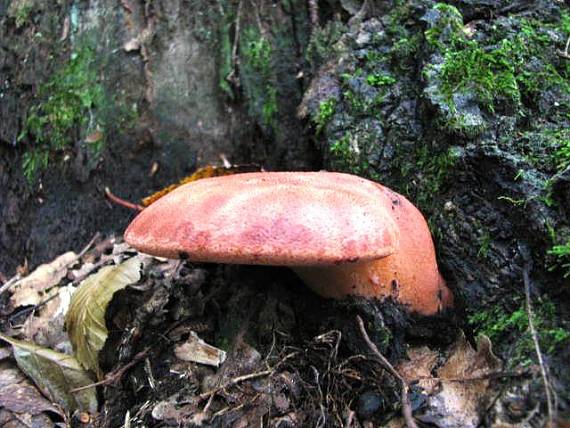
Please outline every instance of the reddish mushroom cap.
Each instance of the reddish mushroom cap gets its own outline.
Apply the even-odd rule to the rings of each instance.
[[[262,172],[242,174],[205,179],[182,186],[145,209],[128,227],[124,237],[129,244],[145,253],[171,258],[187,257],[193,261],[252,264],[298,266],[335,264],[376,259],[393,253],[399,247],[399,229],[390,212],[390,191],[372,182],[352,175],[323,172]]]

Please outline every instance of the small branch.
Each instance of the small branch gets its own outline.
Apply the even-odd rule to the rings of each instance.
[[[234,386],[242,382],[249,380],[255,379],[261,377],[267,376],[272,374],[274,370],[272,368],[271,370],[267,370],[248,374],[241,376],[236,377],[232,379],[228,382],[205,393],[200,394],[197,398],[201,400],[208,398],[210,398],[225,389],[229,387]]]
[[[473,377],[457,378],[450,378],[428,377],[422,377],[416,378],[412,381],[427,380],[441,382],[457,383],[470,382],[477,382],[485,380],[505,378],[519,378],[526,375],[526,373],[516,373],[494,372],[485,375]]]
[[[113,384],[119,381],[124,375],[128,370],[145,358],[150,351],[152,347],[147,347],[142,351],[136,354],[130,362],[116,370],[111,372],[106,375],[104,380],[77,388],[71,390],[70,392],[73,393],[98,386],[103,385],[108,385]]]
[[[358,315],[356,317],[362,336],[369,348],[382,364],[386,370],[396,378],[401,384],[401,394],[400,401],[401,399],[402,412],[407,428],[419,428],[415,422],[413,417],[411,405],[409,401],[408,394],[409,387],[407,382],[405,380],[396,370],[392,365],[380,352],[377,347],[368,336],[362,318]]]
[[[144,207],[140,205],[136,204],[133,203],[123,199],[113,194],[108,187],[105,187],[105,194],[107,198],[111,201],[116,204],[132,210],[140,211],[144,210]]]
[[[6,282],[0,287],[0,295],[2,294],[10,288],[10,287],[21,279],[21,275],[17,274],[10,279]]]
[[[529,273],[530,267],[528,263],[523,267],[523,277],[525,296],[527,317],[528,317],[529,328],[532,338],[539,363],[545,391],[547,403],[548,419],[548,426],[554,426],[553,422],[555,418],[556,408],[554,403],[556,398],[548,377],[547,370],[540,347],[538,334],[534,324],[534,315],[531,302],[530,291],[530,282]]]

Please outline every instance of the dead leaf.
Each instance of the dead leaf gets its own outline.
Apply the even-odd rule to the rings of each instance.
[[[40,393],[37,389],[14,364],[7,362],[0,364],[0,407],[8,410],[14,413],[36,415],[45,411],[50,411],[59,414],[59,410]]]
[[[58,257],[50,263],[41,265],[28,276],[18,281],[13,287],[13,292],[9,302],[14,309],[21,306],[36,305],[50,296],[44,292],[59,283],[67,274],[68,267],[77,259],[77,255],[73,252],[68,252]]]
[[[477,350],[473,349],[462,333],[455,343],[445,364],[437,371],[437,375],[441,382],[441,390],[436,394],[428,397],[427,407],[424,414],[417,418],[424,422],[432,423],[441,428],[453,428],[457,427],[474,428],[479,425],[493,394],[490,379],[474,380],[499,371],[502,366],[501,361],[492,353],[490,339],[485,336],[479,336],[477,343]]]
[[[105,323],[105,314],[107,307],[115,292],[139,281],[141,277],[141,270],[150,259],[146,256],[135,256],[118,265],[108,266],[102,268],[95,274],[85,279],[79,286],[72,298],[65,324],[77,359],[85,368],[96,372],[98,377],[102,377],[98,362],[99,351],[103,348],[108,333]]]
[[[74,357],[58,352],[0,334],[0,338],[12,345],[14,357],[19,367],[36,385],[44,395],[70,413],[77,410],[95,413],[98,406],[95,388],[89,388],[72,393],[71,390],[89,385],[94,382]]]
[[[68,336],[64,329],[65,317],[69,307],[72,294],[75,292],[76,288],[70,285],[65,287],[59,287],[57,296],[30,314],[24,323],[22,330],[24,338],[38,345],[47,347],[65,353],[71,353],[72,351]]]
[[[188,361],[218,367],[226,360],[226,352],[204,342],[195,332],[191,332],[189,337],[186,342],[175,347],[174,352],[177,358],[184,361]]]
[[[184,178],[177,183],[169,186],[147,197],[142,200],[142,205],[146,207],[150,205],[159,199],[182,185],[202,179],[235,174],[249,172],[256,172],[262,169],[256,165],[235,165],[228,168],[208,165],[197,170],[191,175]]]
[[[432,394],[438,383],[433,381],[432,371],[435,367],[439,356],[438,352],[431,350],[425,346],[418,348],[410,348],[407,353],[409,360],[401,362],[396,368],[398,372],[408,383],[418,381],[418,385],[423,389],[426,394]]]

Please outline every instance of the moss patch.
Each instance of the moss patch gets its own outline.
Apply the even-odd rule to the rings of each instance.
[[[486,334],[494,343],[511,344],[511,358],[509,358],[509,366],[513,367],[519,364],[527,365],[534,361],[535,351],[529,329],[528,318],[524,302],[518,307],[511,311],[506,310],[498,305],[488,310],[478,312],[471,315],[468,320],[476,334]],[[570,344],[570,332],[562,327],[561,328],[555,306],[550,300],[539,300],[533,303],[534,322],[543,351],[550,354],[560,351]],[[513,341],[505,340],[509,335],[513,337]]]
[[[253,81],[246,85],[248,92],[246,95],[248,99],[252,116],[261,118],[262,125],[269,129],[273,128],[274,122],[278,113],[277,96],[277,91],[273,79],[274,77],[272,60],[273,54],[273,47],[270,40],[264,35],[257,28],[252,26],[245,29],[241,35],[240,44],[240,55],[242,59],[241,66],[242,67],[241,74],[244,79]]]
[[[28,111],[24,125],[18,139],[21,144],[27,142],[28,146],[23,156],[23,172],[28,181],[32,182],[40,171],[48,167],[50,158],[55,155],[71,148],[76,141],[83,141],[94,155],[99,154],[103,148],[107,132],[112,128],[117,129],[129,127],[136,116],[136,109],[128,108],[123,102],[107,95],[100,78],[100,62],[94,48],[83,42],[71,55],[69,61],[59,69],[44,83],[40,86],[36,96],[36,102]]]

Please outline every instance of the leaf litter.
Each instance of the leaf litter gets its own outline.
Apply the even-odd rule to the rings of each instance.
[[[294,329],[302,310],[295,299],[310,301],[304,307],[316,308],[323,302],[303,289],[298,296],[285,294],[273,287],[244,285],[242,289],[233,290],[225,275],[243,283],[239,268],[226,269],[171,261],[163,262],[143,255],[132,257],[133,250],[121,244],[115,244],[109,254],[85,255],[86,263],[72,272],[52,277],[47,283],[57,291],[56,298],[29,315],[20,332],[26,338],[57,349],[64,342],[49,338],[51,318],[54,331],[64,334],[60,321],[65,315],[75,357],[32,344],[9,338],[18,365],[39,388],[68,415],[77,409],[93,413],[100,410],[109,413],[100,426],[116,426],[128,410],[130,423],[197,424],[214,422],[248,427],[269,420],[273,426],[362,426],[373,422],[401,427],[399,385],[361,346],[359,353],[345,329],[354,319],[330,322],[341,310],[337,304],[318,314],[319,335],[310,322],[296,333]],[[477,426],[496,392],[497,377],[489,376],[500,372],[501,364],[492,353],[488,339],[481,338],[476,349],[459,333],[452,346],[431,349],[426,346],[407,349],[407,359],[397,358],[397,353],[387,354],[399,361],[395,368],[411,387],[410,397],[415,419],[442,427]],[[86,369],[97,374],[103,389],[103,409],[99,409],[93,380]],[[268,313],[254,305],[278,300],[279,305]],[[125,408],[125,402],[134,403],[130,392],[135,384],[140,391],[133,407]],[[246,322],[237,328],[232,317],[240,310]],[[73,283],[78,277],[83,279],[79,286],[55,287],[70,279]],[[253,334],[257,330],[274,336],[270,342]],[[341,329],[321,330],[336,323]],[[23,396],[26,400],[35,392],[26,390]],[[113,296],[124,289],[118,300]],[[6,368],[0,365],[0,378]]]

